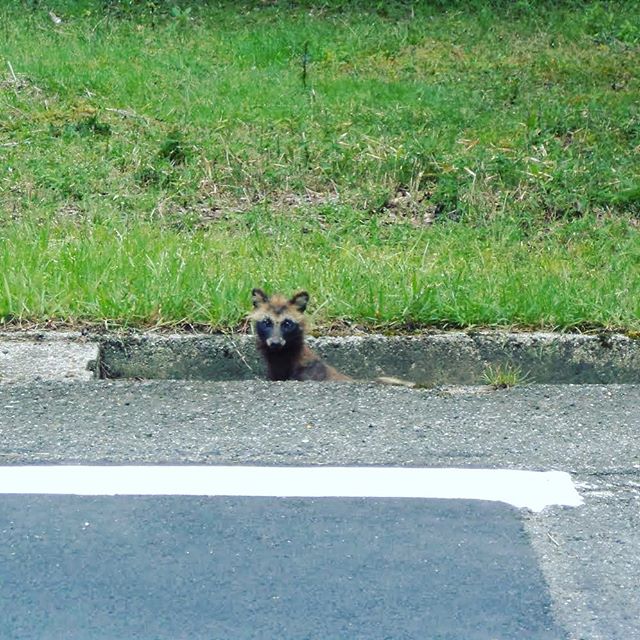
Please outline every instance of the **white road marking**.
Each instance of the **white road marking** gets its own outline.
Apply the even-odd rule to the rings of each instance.
[[[537,512],[551,505],[579,506],[583,502],[568,473],[558,471],[536,472],[522,470],[382,467],[268,467],[246,466],[128,466],[35,465],[0,467],[0,494],[133,495],[250,496],[273,497],[368,497],[464,499],[498,501]]]

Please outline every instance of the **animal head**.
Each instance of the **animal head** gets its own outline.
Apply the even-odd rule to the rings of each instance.
[[[303,315],[309,299],[307,291],[300,291],[289,299],[279,294],[267,295],[263,290],[256,288],[252,290],[253,311],[250,316],[253,321],[259,344],[262,348],[271,351],[276,351],[286,348],[301,346],[304,338],[305,320]]]

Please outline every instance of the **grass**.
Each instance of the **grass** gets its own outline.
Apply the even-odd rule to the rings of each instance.
[[[496,389],[508,389],[517,385],[526,384],[529,379],[529,374],[523,371],[519,366],[508,363],[504,365],[488,365],[484,371],[483,376],[488,385]]]
[[[326,228],[299,227],[275,213],[264,211],[241,228],[222,226],[192,234],[150,223],[135,223],[131,229],[114,224],[114,220],[49,224],[16,223],[4,231],[6,243],[0,257],[3,264],[4,299],[15,320],[47,318],[107,322],[128,326],[159,323],[208,324],[219,329],[236,325],[248,309],[251,288],[258,282],[269,290],[307,288],[312,294],[318,324],[325,325],[338,318],[363,325],[401,329],[417,325],[460,327],[475,325],[561,328],[632,327],[638,316],[640,299],[632,294],[638,287],[638,238],[623,221],[594,224],[580,220],[527,237],[510,225],[479,229],[461,224],[432,227],[419,231],[395,228],[372,231],[368,224],[351,228],[338,221]],[[355,213],[344,212],[345,220]]]
[[[507,326],[563,329],[640,329],[640,110],[640,7],[634,2],[387,2],[263,3],[102,0],[52,1],[45,7],[35,0],[2,4],[0,17],[0,316],[6,323],[83,322],[133,326],[190,324],[222,329],[238,326],[248,307],[251,287],[310,290],[320,326],[339,321],[377,328]],[[55,26],[47,11],[51,10],[64,21]]]

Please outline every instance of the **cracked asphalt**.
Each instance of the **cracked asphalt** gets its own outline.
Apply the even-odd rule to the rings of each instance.
[[[448,466],[517,468],[541,470],[556,469],[570,472],[586,503],[578,508],[550,508],[538,514],[524,513],[525,526],[551,592],[554,616],[571,639],[607,640],[640,638],[640,407],[640,385],[529,385],[499,392],[476,386],[415,390],[369,384],[151,381],[97,381],[9,383],[0,385],[0,464],[69,463],[185,463],[311,465],[316,464]]]

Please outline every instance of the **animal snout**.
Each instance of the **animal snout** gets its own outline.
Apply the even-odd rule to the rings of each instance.
[[[277,349],[284,347],[285,345],[285,341],[283,338],[279,337],[271,337],[266,340],[267,347]]]

